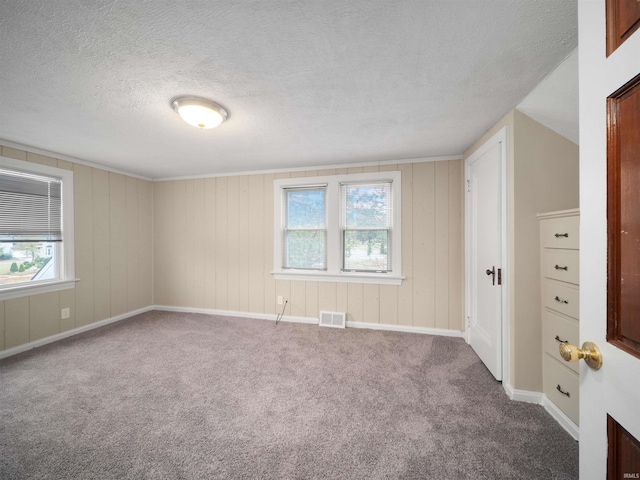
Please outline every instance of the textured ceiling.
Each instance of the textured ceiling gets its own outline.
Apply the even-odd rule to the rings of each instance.
[[[44,2],[12,0],[0,3],[0,138],[154,178],[376,161],[459,154],[524,97],[577,46],[577,0],[331,0],[316,2],[297,0],[154,1],[130,0],[89,1],[51,0]],[[170,98],[183,93],[211,98],[229,109],[231,118],[217,129],[201,131],[185,124],[169,105]]]
[[[578,52],[577,47],[559,66],[537,85],[517,107],[522,112],[568,139],[577,145],[579,141],[579,102],[578,79]]]

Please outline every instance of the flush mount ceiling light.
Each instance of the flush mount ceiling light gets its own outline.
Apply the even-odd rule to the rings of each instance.
[[[203,129],[215,128],[228,118],[228,112],[226,109],[214,102],[204,98],[192,96],[175,97],[171,102],[173,109],[181,116],[184,121],[193,126]]]

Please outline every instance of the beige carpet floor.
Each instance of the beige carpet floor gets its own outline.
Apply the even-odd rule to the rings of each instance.
[[[576,479],[578,475],[578,445],[540,406],[510,401],[468,345],[461,339],[358,329],[337,330],[310,325],[154,311],[0,361],[0,479],[17,479],[483,479]]]

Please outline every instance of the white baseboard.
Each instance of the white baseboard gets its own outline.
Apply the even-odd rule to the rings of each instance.
[[[510,384],[503,382],[503,386],[509,398],[516,401],[520,401],[542,405],[549,414],[576,440],[579,440],[579,427],[568,417],[552,402],[543,393],[530,391],[518,390],[514,389]]]
[[[122,314],[76,328],[51,336],[31,342],[4,350],[0,351],[0,359],[6,358],[53,342],[66,338],[97,328],[125,319],[154,309],[150,306],[144,308]]]
[[[160,305],[153,305],[74,329],[42,339],[12,348],[0,352],[0,359],[4,358],[65,338],[127,318],[142,313],[153,310],[176,312],[196,313],[267,320],[274,321],[278,318],[276,314],[268,314],[209,309]],[[347,321],[346,326],[350,328],[361,328],[377,330],[403,332],[462,338],[464,335],[464,331],[386,324],[382,324]],[[318,318],[290,316],[285,316],[279,321],[309,324],[318,324]]]
[[[404,332],[425,334],[454,337],[463,337],[463,331],[417,327],[388,324],[382,324],[346,321],[346,327],[351,328],[361,328],[379,330]],[[258,319],[269,320],[276,320],[277,315],[271,314],[267,314],[208,309],[155,305],[154,310],[160,310],[178,312],[198,313]],[[306,317],[284,316],[280,321],[289,322],[311,324],[318,324],[318,318]]]
[[[547,412],[572,436],[575,440],[579,440],[579,427],[568,417],[552,402],[545,395],[543,398],[543,402],[542,404]]]
[[[544,394],[539,392],[520,390],[514,389],[511,385],[506,382],[503,382],[503,387],[510,399],[517,401],[542,405],[543,403]]]
[[[168,306],[162,305],[154,305],[152,309],[162,311],[190,313],[199,313],[204,314],[237,317],[275,321],[277,319],[277,315],[273,314],[267,314],[243,312],[222,310],[185,307]],[[280,321],[285,322],[312,324],[318,324],[318,318],[303,317],[287,316],[283,316]]]
[[[463,338],[463,331],[444,329],[420,327],[407,326],[391,324],[380,324],[360,322],[346,321],[346,327],[353,328],[361,328],[378,330],[425,334],[439,336],[456,337]]]

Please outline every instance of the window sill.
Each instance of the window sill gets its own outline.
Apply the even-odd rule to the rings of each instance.
[[[312,272],[303,272],[299,271],[291,272],[282,272],[271,272],[275,280],[289,280],[316,281],[346,283],[376,284],[385,285],[401,285],[405,277],[396,275],[382,274],[350,273],[333,274],[329,273],[316,271]]]
[[[26,285],[23,284],[15,287],[7,287],[0,289],[0,301],[3,300],[46,293],[74,288],[76,283],[80,279],[72,279],[68,280],[62,280],[30,284]]]

